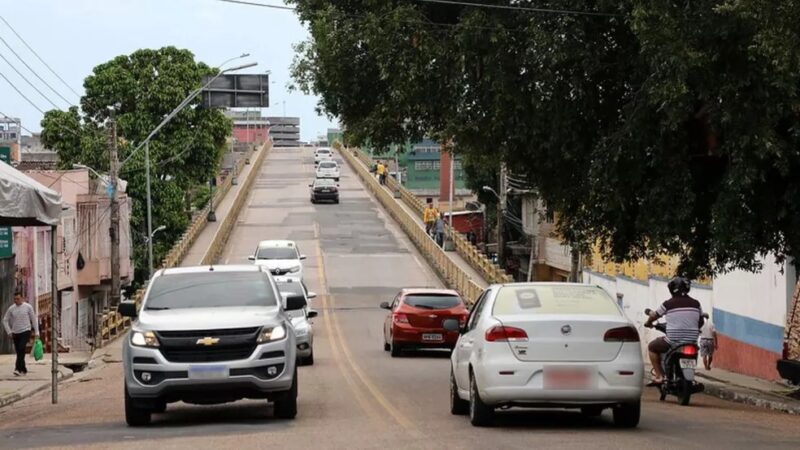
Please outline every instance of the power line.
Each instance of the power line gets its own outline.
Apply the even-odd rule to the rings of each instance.
[[[31,131],[31,130],[21,125],[21,119],[20,122],[18,125],[24,130],[28,132],[32,135],[35,133]],[[0,115],[8,119],[17,119],[15,118],[10,116],[0,111]]]
[[[55,103],[40,90],[26,77],[2,54],[0,54],[0,58],[4,60],[17,74],[37,92],[43,98],[51,104],[55,109],[60,109]]]
[[[254,2],[238,0],[217,0],[219,1],[229,3],[246,5],[277,9],[281,10],[296,11],[296,9],[292,7],[279,5],[273,5]]]
[[[0,73],[0,77],[1,77],[6,80],[7,83],[10,84],[13,89],[38,111],[43,114],[45,114],[44,110],[40,108],[15,86],[1,71]]]
[[[541,8],[521,6],[502,5],[479,3],[475,3],[463,1],[447,0],[417,0],[418,2],[429,3],[453,5],[474,7],[478,8],[510,10],[522,12],[541,13],[564,15],[579,15],[609,17],[620,17],[620,14],[612,13],[588,11]]]
[[[29,51],[35,55],[37,59],[77,97],[81,97],[78,93],[57,74],[41,57],[16,31],[8,22],[3,16],[0,16],[0,20],[2,20],[6,25],[17,37],[28,49]]]
[[[0,41],[8,48],[31,72],[36,77],[59,97],[69,105],[72,105],[72,103],[64,97],[57,91],[45,80],[10,46],[0,35]]]

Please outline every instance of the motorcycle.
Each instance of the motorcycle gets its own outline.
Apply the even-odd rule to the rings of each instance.
[[[689,405],[692,394],[704,391],[704,385],[695,380],[695,371],[697,363],[699,348],[696,343],[684,343],[673,346],[668,352],[661,355],[661,359],[664,376],[664,381],[660,386],[660,400],[664,401],[668,395],[675,395],[683,406]],[[666,324],[659,322],[654,322],[651,327],[666,334]],[[652,311],[648,308],[644,312],[649,316]]]

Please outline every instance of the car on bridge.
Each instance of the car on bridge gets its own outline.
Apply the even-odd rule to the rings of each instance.
[[[292,278],[302,281],[303,277],[303,266],[302,261],[306,259],[305,255],[301,254],[297,245],[294,241],[286,240],[264,240],[258,244],[254,254],[247,258],[256,265],[266,267],[273,276],[283,276]]]
[[[469,414],[472,425],[481,426],[490,424],[497,408],[515,407],[558,408],[576,408],[591,416],[600,415],[605,408],[612,408],[615,425],[622,427],[636,427],[639,421],[644,369],[639,334],[614,300],[601,287],[571,283],[513,283],[488,287],[477,300],[466,323],[447,319],[445,328],[461,333],[455,350],[451,356],[450,393],[451,414]]]
[[[303,304],[302,308],[286,312],[291,318],[295,333],[297,349],[297,360],[299,365],[314,365],[314,353],[313,349],[314,333],[313,326],[310,320],[318,315],[317,311],[310,308],[309,300],[317,297],[316,293],[308,291],[304,283],[285,277],[275,277],[278,288],[282,295],[289,301],[295,302],[292,304]]]
[[[296,339],[289,311],[303,308],[299,301],[282,300],[276,284],[264,267],[248,265],[232,266],[209,266],[163,269],[154,274],[138,312],[136,302],[126,301],[119,305],[120,314],[135,319],[130,332],[123,340],[124,396],[126,422],[131,426],[143,426],[150,423],[152,413],[164,413],[168,403],[180,401],[195,404],[218,404],[244,399],[266,399],[274,403],[274,415],[280,418],[295,418],[297,411]]]
[[[340,199],[339,194],[339,185],[331,178],[316,178],[313,183],[309,184],[310,190],[310,200],[312,204],[315,204],[322,201],[331,201],[336,204],[338,204]]]
[[[322,161],[318,164],[315,175],[316,175],[316,178],[329,178],[333,179],[338,182],[340,178],[340,169],[337,163],[331,160],[332,161]]]
[[[314,160],[314,164],[317,165],[323,161],[329,161],[333,159],[333,154],[331,149],[326,147],[320,147],[315,151]]]
[[[455,345],[458,338],[458,333],[454,331],[448,331],[443,326],[443,322],[448,319],[454,319],[461,323],[465,323],[469,312],[457,291],[445,289],[415,288],[408,288],[400,291],[391,303],[387,302],[380,303],[380,307],[391,312],[387,315],[384,322],[384,350],[388,351],[394,357],[400,356],[403,350],[430,348],[441,348],[452,349]]]

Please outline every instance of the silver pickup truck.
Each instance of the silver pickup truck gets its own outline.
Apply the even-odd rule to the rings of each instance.
[[[209,266],[163,269],[154,275],[138,311],[135,302],[122,302],[118,310],[122,315],[137,318],[123,343],[124,388],[126,421],[131,426],[149,425],[152,413],[164,413],[168,403],[180,401],[195,404],[214,404],[230,402],[245,398],[274,401],[274,416],[281,418],[295,418],[297,411],[296,339],[291,320],[285,311],[304,307],[282,298],[273,279],[266,269],[252,265],[236,266]]]

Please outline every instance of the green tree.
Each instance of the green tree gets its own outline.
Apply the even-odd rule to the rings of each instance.
[[[560,231],[573,245],[584,246],[599,241],[607,257],[620,261],[664,253],[680,254],[683,273],[693,276],[734,268],[757,269],[757,255],[773,252],[779,260],[800,250],[800,59],[800,1],[714,0],[682,1],[644,0],[568,0],[535,2],[537,8],[578,11],[583,13],[528,12],[408,1],[389,2],[295,0],[300,18],[309,25],[311,39],[299,46],[293,74],[299,88],[321,94],[320,109],[340,118],[356,140],[369,139],[377,144],[399,142],[428,133],[454,137],[459,153],[506,161],[511,172],[528,180],[552,211],[558,211]]]
[[[81,99],[81,108],[73,107],[66,111],[53,110],[46,113],[42,123],[42,142],[58,152],[62,166],[66,168],[80,162],[101,171],[107,171],[109,166],[106,124],[113,108],[117,124],[120,160],[130,159],[121,169],[121,177],[129,182],[127,192],[132,199],[133,211],[131,222],[133,248],[138,280],[147,266],[146,239],[146,212],[144,152],[132,153],[136,146],[192,91],[200,87],[203,76],[214,73],[214,69],[194,60],[192,52],[172,47],[156,49],[141,49],[129,55],[122,55],[95,67],[84,83],[86,93]],[[227,136],[231,128],[230,121],[218,110],[201,108],[199,97],[173,118],[150,143],[153,216],[153,227],[164,225],[167,229],[154,240],[155,264],[163,258],[173,242],[180,238],[188,222],[186,192],[207,182],[217,171]]]

